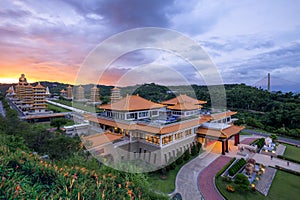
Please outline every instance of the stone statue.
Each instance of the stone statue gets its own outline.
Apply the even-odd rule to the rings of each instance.
[[[21,77],[19,79],[19,83],[23,83],[27,84],[27,79],[25,78],[25,74],[21,74]]]

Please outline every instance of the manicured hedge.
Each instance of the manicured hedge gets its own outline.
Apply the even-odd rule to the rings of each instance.
[[[290,173],[294,175],[300,176],[300,172],[299,172],[285,168],[281,167],[277,165],[274,166],[276,167],[268,166],[279,170],[280,170]]]
[[[218,177],[223,174],[226,170],[236,159],[235,157],[233,158],[216,174],[216,177]]]
[[[286,156],[278,155],[277,158],[283,159],[289,161],[300,164],[300,161],[287,157]]]
[[[228,173],[231,177],[232,176],[238,172],[246,163],[246,161],[242,158],[239,160],[229,169]]]

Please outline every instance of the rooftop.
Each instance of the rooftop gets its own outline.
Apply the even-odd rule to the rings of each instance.
[[[126,97],[118,101],[111,104],[102,105],[98,106],[98,108],[103,109],[121,111],[134,111],[145,110],[156,109],[164,107],[164,105],[158,104],[143,98],[137,95],[127,95]]]
[[[206,104],[207,103],[206,101],[198,100],[194,98],[188,96],[184,94],[182,96],[182,94],[172,99],[162,102],[162,104],[169,105],[181,104],[188,103],[196,105],[202,104]]]

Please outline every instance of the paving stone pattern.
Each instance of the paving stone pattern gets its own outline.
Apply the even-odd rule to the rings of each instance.
[[[268,192],[270,188],[275,175],[277,170],[273,168],[267,167],[265,172],[266,173],[262,174],[261,178],[258,182],[256,186],[256,189],[265,196],[267,196]]]
[[[222,169],[222,167],[228,163],[231,159],[230,157],[224,156],[220,156],[213,162],[203,170],[201,172],[198,177],[198,182],[199,188],[203,195],[206,200],[223,200],[223,198],[219,193],[216,188],[214,184],[214,177],[217,172]]]

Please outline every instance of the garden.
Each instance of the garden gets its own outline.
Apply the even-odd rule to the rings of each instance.
[[[178,154],[180,155],[177,159],[173,158],[170,158],[169,162],[169,165],[161,169],[154,172],[149,173],[149,180],[151,187],[151,189],[158,192],[167,194],[173,192],[175,189],[175,183],[177,174],[183,165],[184,165],[196,157],[201,153],[201,144],[197,142],[197,145],[192,146],[192,148],[187,150],[181,155],[181,153]]]
[[[280,199],[297,199],[298,195],[298,183],[300,183],[300,177],[299,173],[294,173],[278,169],[272,183],[267,196],[262,195],[261,193],[256,190],[255,186],[260,178],[263,174],[265,169],[262,165],[255,169],[260,169],[256,175],[256,171],[254,176],[252,176],[252,180],[247,179],[247,173],[245,174],[247,168],[247,164],[252,162],[246,162],[245,169],[241,171],[237,170],[237,174],[236,174],[234,179],[227,176],[222,176],[234,166],[238,166],[238,161],[234,158],[218,172],[215,177],[215,183],[217,188],[222,195],[226,199],[244,199],[248,200],[253,199],[259,200]]]

